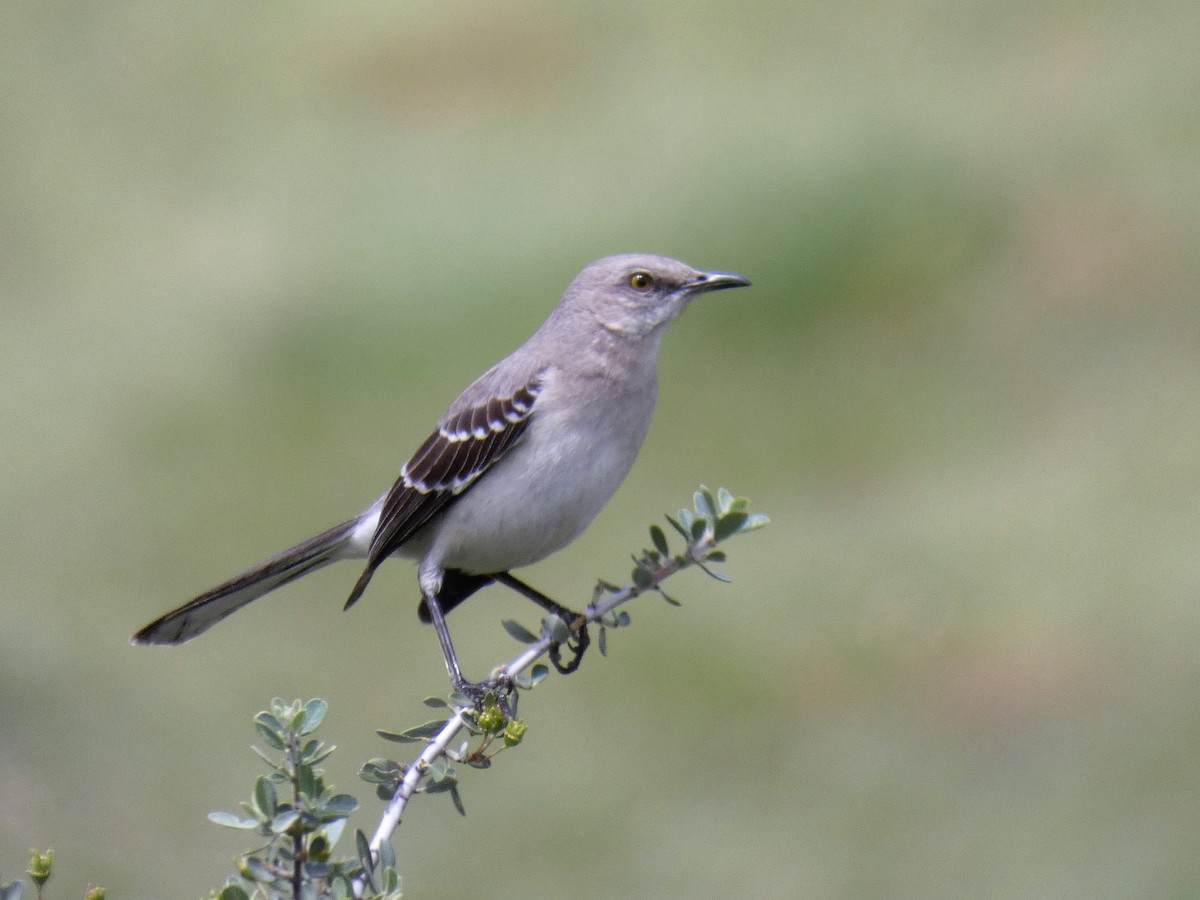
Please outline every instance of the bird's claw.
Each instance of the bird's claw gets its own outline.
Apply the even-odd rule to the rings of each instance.
[[[573,653],[573,657],[566,663],[562,662],[560,648],[563,644],[553,640],[549,646],[549,659],[557,671],[561,674],[570,674],[578,669],[585,651],[590,644],[590,638],[587,628],[587,619],[580,615],[572,624],[572,636],[564,642],[567,648]]]
[[[488,707],[496,706],[507,720],[516,713],[517,695],[512,679],[507,674],[499,674],[489,681],[479,682],[462,681],[453,685],[456,696],[451,699],[457,705],[473,709],[478,713],[483,713]]]

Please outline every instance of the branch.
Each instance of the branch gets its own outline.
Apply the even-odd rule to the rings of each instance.
[[[434,760],[445,754],[451,743],[465,727],[464,714],[460,709],[430,741],[424,751],[408,768],[404,777],[384,812],[382,819],[370,843],[373,856],[377,854],[381,844],[389,839],[399,825],[405,808]],[[521,674],[549,652],[552,637],[544,635],[511,661],[497,668],[496,672],[512,677]],[[632,584],[615,593],[610,594],[601,602],[589,605],[583,617],[588,624],[598,624],[602,617],[640,594],[642,590]],[[679,565],[664,566],[660,581],[679,570]]]
[[[631,583],[619,589],[600,583],[583,615],[567,626],[576,633],[588,624],[617,625],[612,615],[618,608],[646,592],[660,592],[660,583],[684,569],[695,566],[721,581],[729,581],[726,576],[709,568],[711,563],[724,561],[724,554],[716,550],[717,544],[736,534],[766,525],[767,517],[748,513],[748,502],[722,489],[715,496],[704,487],[694,495],[695,511],[682,509],[677,518],[666,517],[669,522],[687,541],[686,552],[670,556],[662,529],[652,525],[650,532],[654,549],[645,550],[636,558]],[[448,756],[451,743],[467,726],[467,712],[458,708],[437,733],[427,739],[427,746],[417,759],[407,767],[369,844],[371,862],[378,861],[380,849],[397,829],[409,802],[438,759]],[[543,622],[543,635],[512,660],[496,669],[493,674],[496,680],[519,676],[550,651],[555,630],[550,623]],[[366,886],[366,869],[354,882],[355,897],[362,896]]]

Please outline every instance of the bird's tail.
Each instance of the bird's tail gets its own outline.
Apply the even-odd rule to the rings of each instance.
[[[166,645],[183,643],[195,637],[240,608],[269,592],[311,571],[351,554],[346,553],[358,519],[346,522],[278,554],[199,596],[142,628],[132,638],[133,643]]]

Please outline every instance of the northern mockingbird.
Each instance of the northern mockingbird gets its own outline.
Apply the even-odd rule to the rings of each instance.
[[[665,328],[699,294],[751,284],[739,274],[699,271],[676,260],[650,255],[611,256],[589,264],[575,277],[546,321],[524,344],[469,385],[448,408],[437,427],[402,468],[394,485],[361,514],[265,561],[157,619],[133,635],[137,644],[177,644],[190,640],[249,602],[315,569],[342,559],[365,559],[365,568],[346,601],[347,608],[361,596],[377,567],[393,554],[418,560],[422,619],[434,623],[454,688],[478,695],[484,686],[464,680],[443,615],[485,584],[499,580],[554,611],[563,609],[509,575],[509,570],[532,564],[569,544],[584,531],[628,474],[647,432],[656,402],[658,353]]]

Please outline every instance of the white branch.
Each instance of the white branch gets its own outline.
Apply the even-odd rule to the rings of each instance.
[[[373,859],[377,860],[379,848],[398,828],[405,809],[435,760],[446,753],[451,743],[465,727],[464,713],[458,710],[435,736],[430,738],[425,749],[407,769],[384,813],[370,844]],[[664,580],[680,570],[698,562],[715,544],[710,530],[689,547],[683,558],[667,557],[651,576],[650,586],[643,588],[631,585],[597,598],[587,608],[583,616],[587,624],[597,624],[604,616],[648,590],[653,590]],[[513,677],[521,674],[549,651],[552,640],[545,634],[510,662],[496,669],[496,673]],[[355,897],[362,896],[366,880],[361,874],[354,882]]]

